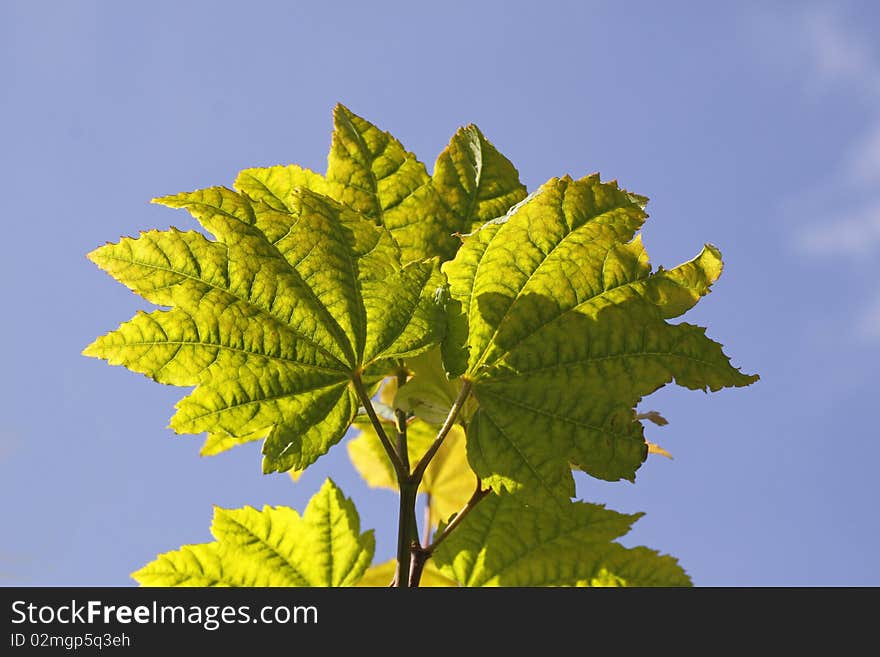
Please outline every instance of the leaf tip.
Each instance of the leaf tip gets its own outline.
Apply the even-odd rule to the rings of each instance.
[[[132,579],[140,586],[145,586],[144,581],[146,573],[144,572],[147,568],[146,566],[130,573],[129,576]]]
[[[319,492],[322,494],[334,494],[343,495],[341,490],[335,482],[331,477],[327,477],[322,484]]]
[[[708,281],[710,285],[718,279],[723,271],[724,265],[721,251],[713,243],[706,243],[700,256],[704,270],[706,271]]]
[[[337,121],[342,118],[346,119],[350,119],[354,114],[347,106],[340,102],[337,102],[333,109],[333,113],[334,121]]]
[[[261,471],[263,475],[271,474],[277,471],[272,459],[264,455],[261,462]]]
[[[482,142],[486,141],[485,137],[479,127],[475,123],[471,122],[461,128],[461,132],[465,132],[477,138],[478,141]]]
[[[100,358],[97,345],[100,339],[100,337],[87,346],[81,351],[81,355],[87,357],[96,358]]]
[[[184,206],[184,200],[187,195],[185,194],[173,194],[155,197],[150,200],[151,204],[161,205],[167,207],[178,209]]]

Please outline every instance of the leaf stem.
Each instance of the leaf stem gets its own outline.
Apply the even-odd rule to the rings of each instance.
[[[477,482],[475,490],[472,495],[464,506],[440,532],[436,534],[431,544],[423,550],[430,556],[433,552],[464,519],[476,506],[481,500],[491,493],[491,488],[483,489],[481,480],[477,477]]]
[[[355,372],[352,376],[352,380],[353,386],[376,432],[378,437],[390,460],[398,477],[398,482],[409,477],[409,469],[405,468],[386,433],[376,413],[371,400],[365,388],[359,372]]]
[[[420,546],[413,549],[409,587],[418,587],[426,563],[440,543],[453,531],[454,531],[479,502],[491,493],[491,489],[483,489],[481,480],[477,478],[476,486],[472,495],[464,506],[440,532],[436,534],[432,542],[424,547]]]
[[[428,465],[441,446],[445,438],[454,425],[471,391],[471,381],[464,380],[457,396],[434,441],[410,473],[406,433],[406,413],[395,408],[397,435],[397,450],[392,444],[374,408],[358,371],[352,377],[353,386],[395,470],[400,494],[399,505],[397,554],[397,572],[392,586],[403,588],[417,587],[425,564],[434,549],[459,523],[462,515],[466,515],[488,492],[481,489],[481,481],[477,479],[477,488],[466,506],[434,540],[428,547],[423,547],[419,541],[415,510],[419,487]],[[397,372],[399,386],[406,382],[406,370],[401,366]]]
[[[428,465],[442,444],[446,436],[454,425],[458,415],[465,403],[471,391],[471,382],[465,379],[459,392],[443,424],[439,430],[437,436],[432,444],[419,461],[413,470],[412,477],[420,481]]]

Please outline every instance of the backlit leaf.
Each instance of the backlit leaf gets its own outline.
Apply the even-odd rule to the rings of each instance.
[[[470,378],[479,407],[468,429],[468,458],[475,472],[493,489],[517,492],[534,503],[566,500],[574,494],[571,463],[602,479],[632,479],[648,453],[641,423],[635,420],[634,409],[643,396],[672,381],[689,388],[714,391],[727,386],[745,386],[758,379],[733,368],[719,345],[706,337],[704,329],[684,323],[667,323],[693,306],[722,272],[720,253],[710,244],[694,259],[671,270],[652,271],[637,232],[645,219],[644,200],[592,175],[576,181],[569,178],[553,179],[502,218],[488,224],[467,238],[453,261],[444,264],[452,297],[460,306],[458,315],[451,317],[444,349],[446,370]]]
[[[398,250],[387,231],[357,213],[303,187],[277,191],[274,207],[221,187],[158,199],[160,204],[189,210],[216,239],[191,231],[153,231],[96,249],[89,257],[102,268],[148,300],[171,309],[140,314],[90,345],[83,353],[123,365],[163,383],[197,388],[179,403],[170,426],[179,433],[211,433],[203,453],[216,453],[232,445],[264,437],[264,472],[303,469],[341,439],[360,406],[350,381],[356,372],[386,369],[388,360],[419,353],[438,343],[444,327],[434,293],[445,283],[435,261],[399,264]],[[267,188],[275,180],[264,175]]]
[[[520,183],[518,173],[512,163],[493,146],[476,126],[471,124],[458,130],[447,147],[437,159],[432,177],[435,189],[451,210],[460,233],[470,233],[489,220],[502,216],[513,206],[526,197],[526,187]]]
[[[250,507],[231,510],[216,508],[211,530],[216,540],[211,543],[184,546],[178,550],[162,554],[154,561],[131,575],[143,586],[280,586],[309,587],[352,586],[358,582],[372,560],[374,549],[373,531],[360,534],[360,522],[354,505],[329,478],[317,494],[313,496],[302,516],[288,507],[265,507],[260,511]]]
[[[413,414],[430,424],[441,425],[445,420],[461,388],[461,381],[447,379],[442,363],[440,349],[433,349],[406,360],[406,368],[412,375],[404,386],[397,390],[391,406]],[[457,417],[458,421],[466,425],[475,411],[475,403],[470,399]]]
[[[631,525],[641,514],[627,515],[608,510],[601,506],[582,502],[571,502],[539,509],[523,505],[516,496],[492,494],[483,499],[436,550],[433,557],[440,573],[465,586],[690,586],[690,579],[674,559],[643,547],[626,548],[614,541],[629,531]]]
[[[452,214],[439,197],[423,164],[396,139],[340,104],[334,109],[334,127],[326,177],[331,196],[386,227],[400,247],[403,263],[438,256],[444,260],[452,257],[459,241],[452,235],[458,227]]]

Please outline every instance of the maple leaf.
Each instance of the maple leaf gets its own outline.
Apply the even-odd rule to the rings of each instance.
[[[467,238],[453,260],[444,264],[453,301],[444,346],[444,361],[451,377],[462,375],[471,382],[479,407],[468,427],[468,457],[473,470],[493,489],[519,492],[533,502],[568,499],[575,494],[571,463],[602,480],[632,479],[649,450],[633,410],[642,397],[673,381],[690,389],[716,390],[728,386],[745,386],[758,379],[733,368],[719,345],[708,338],[701,327],[666,322],[691,308],[721,274],[721,254],[709,244],[696,258],[673,269],[652,272],[638,232],[645,219],[644,199],[592,175],[576,181],[570,178],[552,179],[499,220],[488,223]]]
[[[540,508],[523,505],[518,497],[507,494],[490,494],[475,507],[435,550],[433,559],[439,573],[464,586],[690,586],[691,580],[674,559],[644,547],[626,548],[616,542],[642,514],[626,515],[584,502],[572,502]]]
[[[143,586],[257,586],[312,587],[351,586],[358,582],[372,560],[375,544],[372,530],[361,534],[358,515],[353,503],[345,497],[332,480],[328,479],[309,503],[302,516],[288,507],[265,507],[260,511],[250,507],[231,510],[216,507],[211,530],[216,542],[184,546],[178,550],[159,555],[156,559],[131,575]]]
[[[437,256],[442,260],[452,259],[461,242],[456,235],[469,232],[487,221],[503,214],[527,194],[515,168],[474,125],[463,127],[453,136],[445,150],[438,156],[433,174],[429,176],[425,166],[393,136],[340,104],[333,110],[334,125],[326,175],[293,165],[246,169],[236,178],[235,187],[249,196],[279,210],[286,210],[290,195],[298,188],[306,188],[331,197],[387,228],[400,248],[403,263]]]
[[[397,246],[384,228],[323,195],[301,188],[291,191],[282,210],[226,188],[218,187],[156,199],[160,204],[189,210],[216,239],[212,240],[195,231],[152,231],[95,249],[90,259],[149,301],[171,309],[140,313],[117,330],[99,338],[83,352],[142,373],[162,383],[197,387],[179,403],[170,426],[179,433],[210,432],[204,453],[214,453],[235,444],[264,437],[264,472],[304,469],[343,437],[360,404],[351,380],[362,373],[376,383],[388,369],[388,361],[428,349],[442,338],[443,323],[434,293],[444,282],[435,260],[401,265]]]

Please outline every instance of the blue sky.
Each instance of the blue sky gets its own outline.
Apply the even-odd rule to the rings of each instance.
[[[240,168],[294,162],[323,171],[334,105],[338,101],[393,133],[430,166],[457,126],[474,121],[516,165],[531,190],[553,175],[599,172],[652,199],[643,239],[655,265],[674,266],[711,241],[725,253],[726,272],[710,296],[687,316],[725,345],[736,365],[763,377],[755,386],[711,395],[667,388],[646,399],[641,408],[661,410],[671,424],[648,430],[676,459],[649,458],[634,485],[579,479],[579,495],[623,511],[646,511],[627,541],[675,554],[699,585],[880,585],[875,372],[880,361],[880,292],[876,283],[880,236],[880,11],[874,3],[519,2],[443,3],[19,2],[0,3],[0,174],[4,183],[3,323],[4,375],[0,381],[0,585],[130,585],[128,574],[165,550],[206,540],[213,506],[286,504],[301,508],[329,473],[359,504],[363,526],[377,528],[379,559],[391,557],[396,508],[394,494],[365,488],[348,462],[344,447],[335,447],[294,485],[286,476],[260,476],[258,444],[207,459],[198,457],[199,437],[176,436],[165,426],[182,391],[79,355],[85,344],[148,306],[85,260],[88,250],[145,228],[192,227],[181,213],[148,204],[150,197],[231,182]]]

